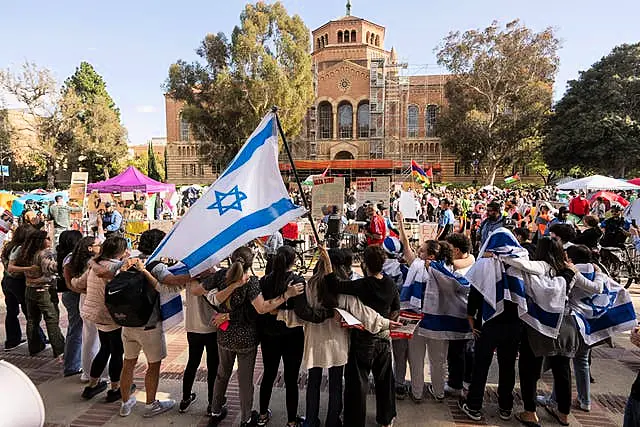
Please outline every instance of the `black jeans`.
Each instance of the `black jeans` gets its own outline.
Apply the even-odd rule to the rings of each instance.
[[[349,403],[345,406],[344,422],[345,426],[354,427],[364,427],[366,420],[366,403],[369,386],[369,374],[373,373],[375,385],[376,403],[376,420],[378,424],[389,425],[396,416],[395,382],[392,364],[391,345],[389,340],[375,337],[366,332],[356,331],[351,331],[351,343],[348,360],[345,370],[345,391],[344,400]]]
[[[279,365],[281,359],[283,361],[284,371],[284,379],[286,390],[286,402],[288,422],[294,422],[297,418],[297,413],[299,393],[298,388],[298,378],[304,350],[304,333],[302,327],[298,327],[288,334],[276,336],[263,336],[261,340],[261,345],[264,371],[262,381],[260,387],[260,414],[266,414],[269,408],[270,401],[275,380],[278,374]]]
[[[471,383],[467,397],[467,406],[474,411],[482,408],[484,393],[489,370],[493,359],[493,354],[497,349],[497,355],[499,368],[498,401],[501,409],[509,410],[513,409],[513,391],[515,384],[515,366],[521,335],[522,325],[519,320],[513,323],[496,323],[489,320],[482,328],[481,335],[475,342],[474,362]]]
[[[2,290],[5,296],[6,311],[5,324],[5,329],[6,335],[5,346],[10,347],[17,345],[22,341],[22,331],[18,317],[21,309],[26,319],[27,317],[27,311],[25,299],[25,293],[26,287],[24,277],[20,278],[16,278],[6,275],[2,278]],[[40,339],[35,347],[44,349],[45,345],[45,336],[39,324],[37,327]]]
[[[213,399],[213,389],[218,368],[219,360],[217,341],[217,335],[215,332],[206,334],[187,332],[188,349],[189,351],[188,361],[183,376],[183,400],[189,400],[192,390],[198,368],[200,364],[203,352],[206,347],[207,357],[207,374],[208,396],[208,403],[211,404]]]
[[[119,382],[123,364],[123,357],[124,351],[121,334],[122,334],[122,327],[110,332],[105,332],[98,330],[98,334],[100,342],[100,348],[92,363],[90,374],[91,378],[99,378],[104,370],[108,361],[109,365],[109,375],[111,382]]]
[[[530,345],[525,327],[522,336],[522,340],[520,348],[519,369],[521,390],[523,405],[525,410],[531,412],[535,412],[536,406],[537,382],[540,378],[543,361],[543,357],[536,357],[533,352]],[[548,357],[553,375],[556,395],[556,400],[559,412],[563,414],[569,414],[571,405],[571,379],[570,358],[563,356],[552,356]]]
[[[452,389],[461,390],[464,382],[470,383],[472,378],[473,360],[473,340],[451,340],[449,342],[447,358],[448,370],[448,378],[447,383]]]
[[[325,427],[342,427],[342,423],[340,419],[343,407],[342,395],[343,389],[343,381],[344,366],[336,366],[328,369],[329,399]],[[320,391],[322,380],[323,368],[312,368],[308,370],[308,377],[306,397],[306,419],[304,427],[320,427],[319,413],[320,401]]]

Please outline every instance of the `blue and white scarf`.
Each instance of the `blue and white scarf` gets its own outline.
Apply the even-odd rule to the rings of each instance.
[[[472,339],[472,332],[467,317],[467,305],[470,286],[468,281],[462,276],[450,271],[442,262],[431,262],[428,271],[423,301],[422,311],[424,316],[419,325],[418,334],[428,338],[448,340]]]
[[[588,280],[604,282],[603,292],[599,294],[591,294],[574,286],[569,296],[569,303],[581,334],[586,344],[591,345],[595,344],[618,333],[633,329],[636,324],[636,315],[629,292],[619,284],[602,273],[596,272],[591,264],[579,264],[575,266]]]
[[[420,312],[422,309],[422,304],[425,287],[428,277],[427,271],[424,260],[416,258],[411,265],[409,269],[403,286],[400,293],[401,308]]]
[[[557,338],[564,313],[566,298],[566,284],[564,279],[560,277],[537,276],[508,265],[496,258],[481,258],[485,252],[491,252],[497,255],[512,257],[515,261],[528,262],[528,251],[521,247],[512,233],[507,228],[499,228],[492,233],[481,249],[478,260],[468,272],[466,277],[474,288],[482,294],[484,301],[482,316],[485,322],[502,313],[504,309],[504,300],[517,304],[519,317],[532,328],[543,334],[552,338]]]

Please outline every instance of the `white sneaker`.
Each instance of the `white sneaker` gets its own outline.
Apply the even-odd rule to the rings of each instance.
[[[121,417],[126,417],[130,415],[137,402],[136,397],[132,395],[131,395],[129,399],[125,402],[122,402],[121,405],[120,411],[119,413]]]
[[[461,389],[455,389],[451,387],[447,384],[445,384],[444,389],[445,395],[447,395],[455,397],[461,397],[463,393],[463,390]]]
[[[83,383],[88,383],[90,380],[90,376],[83,372],[80,377],[80,382]]]
[[[161,414],[170,410],[176,405],[176,401],[172,399],[165,400],[156,400],[151,404],[145,405],[145,412],[143,417],[148,418]]]

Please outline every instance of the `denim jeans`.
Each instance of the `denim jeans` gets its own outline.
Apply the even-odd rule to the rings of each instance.
[[[76,373],[81,369],[82,339],[83,322],[80,316],[79,308],[80,294],[71,291],[62,292],[62,301],[68,313],[68,325],[66,337],[64,356],[64,374],[68,375]]]
[[[630,396],[626,404],[624,416],[623,427],[640,427],[640,401],[635,399]]]
[[[586,406],[590,406],[591,402],[590,395],[590,380],[589,357],[591,352],[590,348],[583,343],[573,359],[574,374],[575,378],[577,394],[577,399],[579,403]],[[551,396],[551,402],[556,403],[556,397],[555,382]]]

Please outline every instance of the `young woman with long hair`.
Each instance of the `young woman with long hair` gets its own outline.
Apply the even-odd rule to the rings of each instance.
[[[260,388],[260,415],[257,425],[262,427],[268,423],[271,415],[269,404],[281,359],[284,367],[284,378],[286,390],[286,401],[288,421],[288,426],[300,426],[303,420],[297,415],[298,399],[298,388],[297,384],[298,376],[303,357],[304,345],[304,333],[302,327],[289,328],[269,313],[261,316],[258,322],[264,369],[263,379]],[[285,293],[291,284],[305,284],[305,279],[292,271],[295,264],[296,254],[293,248],[289,246],[282,246],[277,250],[272,263],[272,272],[260,279],[260,286],[262,294],[266,299],[274,298]],[[314,309],[309,306],[304,295],[298,295],[277,308],[292,310],[303,320],[311,322],[322,322],[327,319],[333,317],[333,310],[321,308]]]
[[[107,389],[107,382],[100,379],[108,361],[111,387],[107,395],[107,400],[113,402],[121,399],[120,386],[120,379],[123,363],[124,350],[121,336],[122,328],[114,322],[105,304],[105,287],[109,280],[99,276],[93,268],[89,271],[87,278],[87,294],[81,309],[82,318],[91,321],[97,326],[100,343],[100,348],[91,365],[89,383],[82,393],[83,398],[90,399]],[[128,256],[127,241],[121,237],[113,236],[105,240],[98,256],[95,260],[97,265],[110,271],[115,272],[120,268],[124,259]]]
[[[212,417],[213,422],[218,422],[226,416],[225,396],[236,358],[238,362],[238,381],[240,389],[241,426],[253,425],[257,423],[258,413],[252,412],[253,400],[253,375],[258,344],[257,315],[271,312],[291,298],[303,292],[303,285],[288,285],[284,293],[270,300],[265,300],[261,292],[258,278],[250,274],[254,256],[250,248],[242,247],[235,250],[231,257],[231,266],[227,269],[221,269],[203,284],[207,287],[195,293],[206,294],[207,298],[221,313],[215,319],[214,323],[218,330],[217,335],[219,358],[218,370],[213,390]]]
[[[571,406],[571,377],[570,362],[579,347],[580,341],[578,329],[567,302],[559,336],[555,339],[544,336],[530,327],[525,326],[520,347],[519,368],[524,412],[516,415],[517,419],[525,423],[540,423],[536,414],[536,403],[537,382],[540,377],[544,356],[549,361],[553,375],[556,394],[557,408],[546,407],[550,414],[562,425],[567,425]],[[504,263],[526,273],[546,278],[560,288],[565,295],[569,295],[571,289],[575,286],[592,293],[602,293],[602,283],[591,282],[580,274],[576,274],[576,269],[567,259],[560,241],[556,238],[544,237],[538,240],[535,261],[530,261],[502,256],[498,257]]]
[[[57,270],[58,275],[57,282],[58,292],[62,294],[62,302],[67,311],[68,323],[64,355],[64,367],[63,372],[65,377],[80,374],[81,372],[82,323],[79,310],[80,294],[68,287],[64,278],[64,272],[65,260],[68,264],[72,252],[77,244],[82,238],[82,232],[75,230],[65,230],[60,233],[56,250]]]
[[[8,268],[10,261],[15,261],[19,252],[21,246],[30,234],[36,230],[30,224],[24,224],[19,226],[14,230],[12,239],[6,242],[2,250],[1,257],[4,267],[5,273],[2,279],[2,289],[5,296],[6,311],[5,324],[6,339],[5,342],[5,351],[17,346],[24,342],[18,316],[21,308],[26,319],[27,313],[25,298],[26,283],[24,273],[28,268],[19,268],[13,272],[9,272]],[[43,336],[42,330],[38,327],[40,336]],[[37,346],[44,348],[44,339],[41,345]]]
[[[44,317],[54,357],[58,357],[64,353],[65,342],[59,326],[59,317],[58,298],[56,289],[55,276],[57,272],[57,263],[51,247],[51,240],[45,231],[37,231],[30,234],[22,246],[15,261],[10,261],[8,269],[10,273],[19,272],[20,267],[27,268],[24,272],[26,279],[26,285],[25,298],[28,316],[27,321],[27,334],[30,354],[33,355],[43,350],[43,343],[37,326]]]
[[[100,240],[95,237],[89,236],[81,239],[77,244],[71,254],[67,256],[63,262],[64,266],[63,273],[65,281],[69,290],[79,295],[79,307],[82,307],[86,298],[87,288],[87,279],[89,271],[88,262],[100,253],[101,245]],[[81,364],[83,372],[81,376],[81,382],[88,382],[92,363],[101,346],[98,337],[98,331],[96,325],[88,319],[84,319],[80,316],[82,323],[81,352]]]

